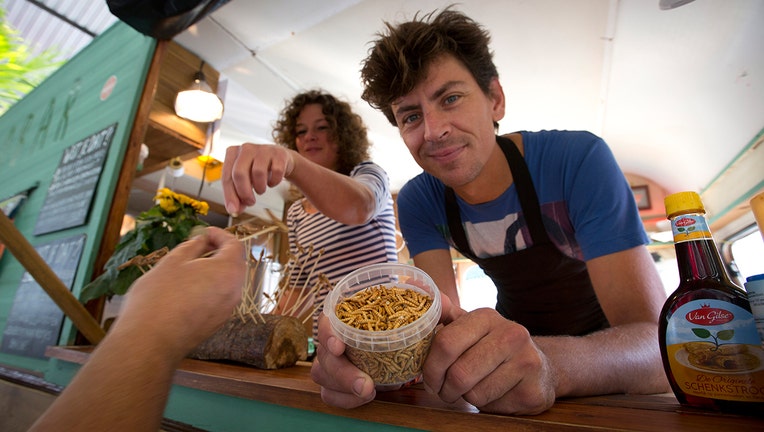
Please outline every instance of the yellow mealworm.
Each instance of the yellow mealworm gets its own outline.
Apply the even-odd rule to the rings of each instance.
[[[430,297],[413,290],[396,287],[373,286],[358,292],[340,302],[335,308],[335,314],[344,323],[355,328],[372,331],[381,331],[395,329],[414,322],[428,310],[433,301]],[[378,384],[397,384],[411,380],[419,374],[432,337],[432,333],[413,345],[398,350],[383,352],[370,352],[347,346],[346,353],[352,362],[371,377]]]

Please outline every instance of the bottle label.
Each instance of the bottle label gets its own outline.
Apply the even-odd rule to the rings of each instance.
[[[745,288],[747,295],[755,321],[758,332],[761,340],[762,346],[764,349],[764,279],[752,280],[749,278],[745,284]]]
[[[728,302],[710,299],[690,301],[677,309],[669,319],[666,334],[666,348],[672,375],[679,386],[686,394],[715,399],[751,402],[764,402],[764,350],[762,349],[752,314],[743,308]]]
[[[677,217],[672,220],[672,231],[675,244],[676,243],[700,239],[713,239],[704,215],[690,215],[682,215]]]

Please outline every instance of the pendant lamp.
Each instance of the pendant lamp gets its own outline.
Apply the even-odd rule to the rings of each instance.
[[[175,111],[178,116],[195,122],[206,123],[212,122],[221,118],[223,113],[223,105],[221,99],[213,92],[208,84],[202,71],[205,62],[202,62],[198,72],[196,72],[193,78],[193,84],[186,90],[179,92],[175,101]]]

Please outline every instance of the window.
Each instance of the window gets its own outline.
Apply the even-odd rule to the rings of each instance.
[[[718,247],[728,249],[729,253],[722,252],[722,256],[725,260],[729,257],[734,263],[739,273],[739,284],[742,288],[747,277],[759,274],[764,274],[764,239],[754,224],[727,240],[726,244],[718,243]],[[471,263],[459,263],[461,274],[459,286],[460,299],[462,308],[468,311],[483,307],[494,308],[496,303],[496,289],[491,279],[486,276],[480,267]],[[674,246],[670,245],[650,249],[667,295],[672,294],[677,288],[679,284],[679,277]],[[735,274],[729,276],[735,281]]]
[[[672,244],[662,246],[651,251],[651,254],[655,263],[657,270],[664,287],[667,296],[671,295],[678,287],[680,280],[674,245]]]
[[[755,225],[748,227],[724,241],[717,241],[721,256],[727,266],[728,274],[733,281],[742,288],[747,277],[759,274],[764,274],[764,240]],[[678,287],[679,278],[674,247],[669,248],[663,248],[653,254],[657,268],[664,285],[667,294],[670,295]]]
[[[464,310],[469,311],[484,307],[495,308],[497,291],[493,282],[483,271],[479,266],[471,262],[463,262],[458,264],[463,272],[458,285],[459,298],[461,306]]]
[[[741,281],[745,282],[746,278],[758,274],[764,274],[764,239],[758,229],[754,226],[746,230],[743,235],[735,239],[730,242],[731,257],[736,265],[741,276]]]

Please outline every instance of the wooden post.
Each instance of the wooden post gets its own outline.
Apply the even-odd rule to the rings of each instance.
[[[74,296],[27,240],[16,228],[12,221],[0,210],[0,240],[45,291],[84,336],[94,345],[99,343],[105,335],[104,331],[86,309]]]

